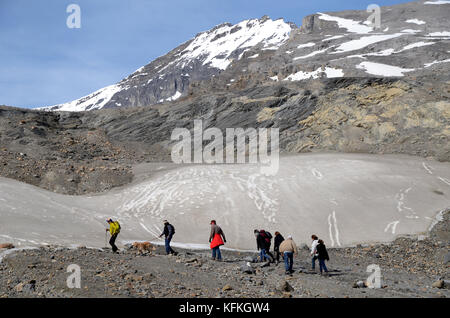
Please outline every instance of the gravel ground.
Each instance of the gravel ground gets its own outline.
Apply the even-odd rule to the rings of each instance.
[[[251,263],[251,274],[245,272],[247,261],[253,258],[254,254],[224,251],[224,262],[211,261],[209,251],[180,250],[177,256],[165,256],[161,246],[151,255],[138,255],[135,250],[125,247],[117,255],[108,250],[87,249],[83,247],[72,249],[52,246],[31,250],[22,250],[6,255],[0,265],[0,297],[198,297],[375,297],[449,297],[449,224],[450,212],[443,214],[443,220],[435,226],[429,235],[417,238],[400,237],[391,244],[360,245],[352,248],[329,249],[330,259],[328,265],[330,272],[328,276],[322,276],[310,269],[309,254],[305,246],[301,247],[295,262],[293,275],[286,276],[282,264]],[[370,264],[380,265],[383,288],[375,289],[354,286],[357,281],[365,281],[370,274],[365,271]],[[68,289],[66,281],[69,275],[67,268],[72,263],[81,267],[81,288]]]

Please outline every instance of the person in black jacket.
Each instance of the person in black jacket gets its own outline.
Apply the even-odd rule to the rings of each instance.
[[[279,248],[280,244],[284,241],[284,237],[279,233],[281,232],[276,231],[275,233],[274,244],[274,248],[276,263],[278,264],[280,256]]]
[[[323,241],[324,240],[318,240],[318,244],[316,248],[317,250],[319,263],[320,271],[320,275],[324,269],[325,273],[328,273],[328,270],[325,264],[325,261],[329,261],[329,258],[326,247]]]
[[[172,239],[174,234],[175,234],[175,230],[174,226],[170,224],[167,220],[164,220],[164,229],[160,237],[165,236],[165,244],[166,254],[172,254],[176,255],[178,253],[171,248],[170,243]]]
[[[261,262],[265,261],[267,259],[271,262],[273,261],[273,257],[272,259],[268,254],[270,244],[269,243],[259,230],[255,229],[254,232],[256,239],[257,245],[257,249],[260,250],[260,258]]]

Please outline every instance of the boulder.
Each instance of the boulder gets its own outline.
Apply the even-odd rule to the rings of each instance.
[[[444,280],[439,280],[435,282],[432,285],[433,288],[440,288],[438,289],[444,288],[445,285]]]
[[[367,286],[366,282],[362,281],[358,281],[353,284],[353,288],[363,288],[367,287]]]
[[[247,263],[245,264],[240,267],[240,271],[243,271],[241,272],[249,274],[253,274],[255,273],[255,269],[249,264],[251,263]]]
[[[283,292],[289,292],[287,293],[294,291],[294,288],[286,281],[285,281],[281,284],[280,289]]]

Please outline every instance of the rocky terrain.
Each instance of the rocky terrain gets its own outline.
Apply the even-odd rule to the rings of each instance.
[[[319,79],[305,83],[275,83],[236,92],[206,94],[202,96],[187,98],[174,104],[163,104],[146,107],[68,113],[48,112],[0,107],[0,175],[62,193],[79,194],[103,191],[129,182],[133,179],[132,165],[147,161],[170,161],[171,142],[170,137],[174,128],[184,127],[192,129],[194,119],[203,119],[203,128],[218,127],[224,131],[229,127],[280,127],[280,149],[282,153],[318,152],[401,153],[433,158],[442,161],[450,161],[449,127],[450,118],[449,81],[436,85],[430,78],[420,78],[415,80],[399,79],[350,79]]]
[[[450,62],[450,40],[448,19],[450,4],[438,1],[418,1],[410,3],[381,8],[382,29],[368,25],[366,11],[349,11],[313,14],[304,18],[301,28],[278,19],[274,21],[267,17],[245,21],[236,25],[224,24],[199,34],[193,39],[138,70],[116,85],[122,90],[107,88],[77,101],[48,108],[44,111],[0,107],[0,175],[29,183],[58,193],[77,194],[100,192],[129,183],[134,178],[133,167],[142,162],[169,161],[172,143],[170,137],[174,128],[192,128],[194,119],[202,119],[204,129],[216,127],[222,130],[232,127],[254,128],[263,127],[280,129],[280,149],[282,153],[321,152],[346,152],[388,154],[406,154],[446,161],[450,159],[449,128]]]
[[[22,250],[5,256],[0,265],[0,297],[181,297],[185,298],[204,297],[240,297],[244,298],[261,297],[396,297],[449,297],[450,279],[449,275],[450,257],[449,222],[450,214],[446,211],[441,222],[434,227],[428,236],[410,237],[400,237],[390,244],[361,245],[339,249],[329,248],[330,260],[327,265],[330,271],[328,276],[322,276],[310,269],[309,250],[304,244],[300,246],[299,255],[295,260],[294,273],[286,277],[283,264],[253,263],[256,254],[224,251],[224,262],[211,261],[209,252],[196,250],[179,250],[178,256],[164,256],[162,247],[158,248],[155,255],[138,255],[135,250],[125,247],[118,254],[114,254],[108,249],[99,250],[83,248],[71,249],[49,246],[31,250]],[[377,264],[381,267],[382,289],[365,288],[363,283],[369,275],[366,271],[369,264]],[[72,263],[81,267],[81,289],[69,289],[65,283],[69,275],[67,268]]]
[[[388,242],[401,233],[418,233],[428,226],[437,212],[448,207],[450,137],[450,4],[446,1],[424,1],[381,8],[382,28],[371,27],[366,10],[311,14],[300,26],[266,17],[244,21],[235,25],[226,23],[204,32],[138,70],[122,81],[75,101],[42,109],[22,109],[0,105],[0,177],[10,178],[0,180],[1,239],[25,247],[46,245],[35,249],[0,250],[0,297],[449,297],[449,211],[430,233],[399,237],[393,242],[340,248],[339,228],[344,246],[368,233],[377,233],[378,242]],[[108,249],[90,248],[67,248],[72,243],[102,242],[105,217],[118,216],[125,226],[121,236],[127,239],[150,238],[161,232],[157,224],[168,215],[182,224],[177,230],[178,237],[200,240],[200,233],[191,234],[193,229],[208,224],[212,212],[224,219],[236,239],[233,244],[250,244],[241,227],[274,225],[273,216],[282,219],[282,226],[301,242],[305,226],[320,231],[330,249],[330,276],[320,276],[309,269],[309,254],[303,245],[291,276],[285,276],[282,264],[254,263],[254,252],[224,251],[225,262],[210,261],[209,251],[180,249],[178,256],[165,256],[160,246],[154,255],[139,256],[125,245],[117,256]],[[177,166],[171,163],[172,131],[176,128],[193,128],[194,120],[202,120],[204,128],[280,128],[280,153],[286,161],[277,177],[265,178],[249,167]],[[383,283],[380,289],[365,288],[366,268],[371,264],[380,265]],[[70,289],[66,287],[67,267],[76,263],[82,268],[82,289]],[[324,153],[311,158],[293,156],[299,153]],[[83,228],[74,235],[74,224]],[[26,184],[57,192],[50,193]]]

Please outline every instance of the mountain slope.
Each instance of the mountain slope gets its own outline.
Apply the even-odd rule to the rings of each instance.
[[[104,88],[72,102],[45,108],[51,110],[80,111],[107,108],[142,106],[175,101],[183,96],[214,91],[240,89],[258,85],[262,82],[281,81],[301,81],[323,77],[413,77],[433,74],[437,70],[444,72],[450,70],[450,3],[443,1],[419,1],[381,8],[381,29],[373,29],[367,21],[370,13],[363,11],[349,11],[314,14],[305,18],[300,28],[281,20],[274,21],[267,17],[244,21],[235,25],[226,23],[202,33],[163,56],[142,67],[119,83]]]
[[[231,62],[242,57],[242,53],[256,46],[262,50],[275,50],[287,40],[293,25],[285,23],[282,19],[274,21],[266,17],[260,19],[246,20],[234,25],[227,23],[219,25],[208,31],[200,33],[193,39],[181,45],[165,55],[140,68],[118,84],[106,87],[78,100],[47,108],[53,110],[77,111],[126,106],[141,106],[176,100],[187,91],[190,82],[206,80],[226,69]]]

